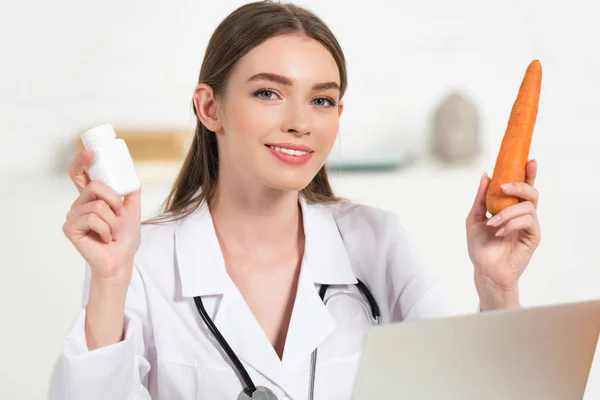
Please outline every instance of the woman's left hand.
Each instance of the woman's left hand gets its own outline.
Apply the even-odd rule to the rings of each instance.
[[[540,228],[537,215],[538,191],[533,187],[537,173],[537,161],[531,160],[526,163],[526,173],[525,182],[517,182],[502,189],[505,193],[519,197],[522,201],[506,208],[488,220],[486,213],[486,192],[491,179],[486,174],[482,177],[473,206],[466,220],[468,252],[475,269],[474,278],[480,301],[481,310],[519,307],[518,281],[528,264],[541,239]]]

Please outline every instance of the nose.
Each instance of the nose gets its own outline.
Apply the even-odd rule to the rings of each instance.
[[[297,136],[302,136],[307,135],[311,133],[311,127],[310,118],[308,114],[308,110],[304,109],[304,107],[300,105],[291,106],[288,112],[284,123],[282,127],[284,131],[293,134]]]

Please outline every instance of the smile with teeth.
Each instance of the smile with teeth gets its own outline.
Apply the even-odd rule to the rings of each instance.
[[[273,149],[278,152],[290,155],[297,156],[301,156],[309,154],[309,152],[305,151],[290,149],[280,147],[272,146],[269,145],[270,148]]]

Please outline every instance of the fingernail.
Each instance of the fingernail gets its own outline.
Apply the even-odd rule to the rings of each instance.
[[[500,215],[496,215],[487,221],[487,225],[489,226],[496,225],[501,220],[501,216]]]
[[[505,233],[506,229],[503,227],[501,228],[497,231],[495,235],[496,237],[501,236],[503,236]]]
[[[123,216],[125,212],[125,211],[124,207],[121,207],[118,211],[118,216]]]
[[[506,191],[509,191],[514,189],[514,184],[512,184],[508,183],[510,184],[505,184],[501,185],[501,188]]]

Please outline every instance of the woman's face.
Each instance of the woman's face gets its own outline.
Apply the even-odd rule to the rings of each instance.
[[[220,179],[234,175],[274,189],[287,190],[300,190],[307,186],[325,162],[336,139],[342,107],[340,103],[340,77],[338,67],[330,52],[317,41],[300,35],[284,35],[271,38],[254,48],[240,60],[232,72],[224,95],[217,100],[218,117],[220,130],[216,131],[219,145]]]

